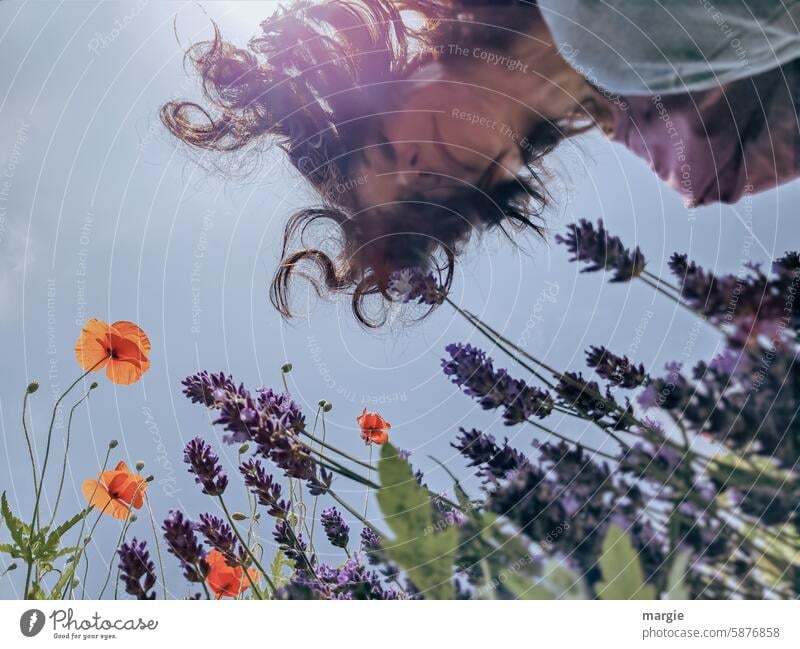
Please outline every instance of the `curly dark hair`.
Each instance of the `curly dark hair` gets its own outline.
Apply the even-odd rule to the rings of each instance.
[[[163,105],[159,116],[169,131],[185,143],[211,151],[260,154],[269,143],[276,143],[317,191],[321,204],[295,213],[285,226],[282,259],[271,285],[270,300],[285,317],[291,316],[289,290],[293,278],[299,275],[310,280],[320,296],[334,292],[351,292],[353,313],[363,325],[378,326],[386,315],[368,316],[365,309],[366,296],[379,295],[389,301],[388,282],[391,272],[409,266],[438,269],[447,287],[452,279],[455,259],[473,233],[508,224],[542,233],[541,212],[548,200],[539,163],[564,137],[583,131],[569,118],[560,123],[544,122],[529,137],[524,151],[526,171],[513,180],[487,190],[466,186],[458,197],[438,204],[419,196],[384,207],[359,209],[347,188],[353,163],[349,153],[371,143],[370,117],[391,102],[391,82],[404,78],[429,61],[448,59],[437,44],[458,42],[501,50],[513,30],[540,18],[534,2],[474,2],[470,0],[328,0],[318,4],[302,0],[277,11],[260,25],[261,33],[250,40],[246,50],[223,40],[215,23],[212,39],[192,45],[185,57],[201,78],[204,104],[176,99]],[[306,242],[310,225],[318,221],[332,223],[336,232],[325,241],[337,245],[334,255]],[[497,13],[498,4],[506,5],[506,11]]]

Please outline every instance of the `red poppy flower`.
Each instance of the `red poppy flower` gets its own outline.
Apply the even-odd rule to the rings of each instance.
[[[97,371],[105,367],[108,379],[117,384],[130,384],[136,382],[150,366],[148,355],[151,349],[150,341],[144,332],[135,324],[125,321],[120,321],[110,324],[95,318],[86,321],[74,350],[78,364],[85,370]]]
[[[121,460],[114,469],[101,473],[98,480],[87,480],[83,482],[82,489],[84,496],[91,505],[103,512],[111,515],[120,520],[127,518],[130,508],[140,509],[143,505],[144,493],[147,487],[147,483],[145,479],[129,470],[125,462]]]
[[[235,597],[249,588],[249,580],[245,577],[241,566],[228,566],[224,554],[213,548],[205,558],[209,566],[209,570],[206,582],[218,599],[224,596]],[[249,568],[248,573],[255,583],[260,573],[254,568]]]
[[[377,412],[369,412],[364,408],[361,415],[356,418],[361,430],[361,437],[367,445],[374,443],[380,445],[385,444],[390,439],[386,430],[391,429],[391,424],[387,423]]]

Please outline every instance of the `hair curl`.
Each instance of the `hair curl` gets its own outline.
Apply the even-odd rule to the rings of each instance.
[[[215,23],[211,40],[193,44],[186,53],[186,61],[200,77],[204,104],[177,99],[161,106],[160,117],[167,129],[186,144],[216,152],[260,153],[274,141],[319,194],[321,205],[294,213],[285,226],[282,259],[271,285],[270,300],[285,317],[290,317],[290,286],[297,275],[309,279],[318,294],[352,291],[353,315],[365,326],[379,326],[385,318],[368,316],[364,307],[368,295],[379,295],[388,301],[387,284],[391,272],[408,266],[435,267],[443,274],[445,287],[451,283],[456,258],[474,232],[509,224],[542,233],[539,218],[548,196],[536,166],[565,137],[578,132],[567,118],[563,123],[542,123],[528,139],[534,146],[525,148],[526,173],[487,192],[467,186],[459,197],[439,206],[421,199],[395,203],[390,207],[358,211],[351,192],[339,190],[349,177],[350,152],[367,143],[363,117],[386,103],[390,85],[434,58],[438,43],[457,42],[500,48],[508,37],[506,30],[485,29],[486,24],[498,25],[497,3],[508,5],[510,12],[502,12],[508,28],[516,30],[539,15],[534,2],[507,1],[491,4],[462,0],[327,0],[319,5],[303,0],[279,9],[260,25],[261,33],[250,40],[246,50],[223,40]],[[306,242],[310,226],[318,221],[333,224],[338,251],[332,254]],[[419,19],[413,24],[403,12],[414,12]]]

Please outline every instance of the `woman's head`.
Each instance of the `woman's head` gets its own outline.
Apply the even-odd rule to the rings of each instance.
[[[523,67],[510,44],[539,20],[534,6],[471,7],[469,0],[332,0],[320,3],[299,2],[265,20],[245,50],[224,41],[215,25],[213,39],[194,45],[186,55],[201,77],[204,103],[174,101],[162,106],[161,119],[171,132],[188,144],[214,151],[257,155],[274,141],[319,194],[319,205],[297,212],[286,225],[282,260],[271,287],[271,300],[284,315],[289,315],[289,288],[298,274],[311,280],[319,292],[351,291],[355,316],[366,325],[376,321],[365,314],[365,299],[372,294],[388,299],[388,275],[406,266],[439,267],[449,285],[455,258],[473,233],[509,223],[536,229],[535,220],[547,196],[534,169],[539,160],[563,138],[571,117],[550,115],[513,96],[512,66]],[[332,223],[336,250],[307,242],[311,223]]]

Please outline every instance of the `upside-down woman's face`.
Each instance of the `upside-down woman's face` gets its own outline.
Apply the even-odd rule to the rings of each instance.
[[[390,109],[374,118],[367,143],[355,154],[357,162],[353,167],[352,178],[357,204],[362,209],[388,204],[401,200],[418,200],[443,201],[471,187],[487,190],[497,183],[513,179],[523,163],[519,143],[522,136],[505,120],[499,107],[507,102],[485,89],[465,83],[445,80],[444,72],[438,63],[426,66],[408,79],[399,83],[398,97]]]

